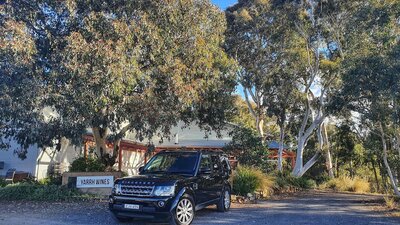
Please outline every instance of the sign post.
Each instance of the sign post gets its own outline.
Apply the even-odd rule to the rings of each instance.
[[[79,188],[112,188],[114,185],[114,177],[112,176],[78,176],[76,180],[76,187]]]

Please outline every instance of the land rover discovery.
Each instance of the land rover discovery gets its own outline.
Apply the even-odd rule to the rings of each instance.
[[[164,150],[153,156],[145,166],[139,169],[139,175],[117,179],[109,200],[109,208],[119,221],[125,221],[133,218],[168,221],[172,224],[185,225],[191,224],[195,216],[195,212],[210,205],[216,205],[218,211],[224,212],[229,210],[231,202],[231,186],[228,180],[231,173],[231,168],[227,156],[221,151],[198,150],[194,151],[185,150],[175,151]]]

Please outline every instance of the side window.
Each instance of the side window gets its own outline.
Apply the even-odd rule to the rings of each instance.
[[[211,170],[211,159],[209,154],[203,154],[201,158],[200,166],[200,170],[204,171],[205,170]]]
[[[213,155],[211,156],[212,162],[212,170],[213,174],[220,174],[221,172],[221,168],[222,170],[221,166],[220,157],[217,155]]]
[[[229,174],[230,174],[231,168],[228,158],[224,156],[221,156],[220,158],[222,166],[223,172]]]

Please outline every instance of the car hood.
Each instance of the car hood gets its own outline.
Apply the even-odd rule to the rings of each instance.
[[[145,175],[140,175],[132,176],[121,178],[116,181],[116,183],[127,184],[148,185],[173,185],[182,180],[186,178],[186,179],[189,177],[181,175],[161,174],[143,174]]]

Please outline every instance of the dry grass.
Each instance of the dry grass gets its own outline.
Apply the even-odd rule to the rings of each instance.
[[[351,191],[358,193],[366,193],[370,192],[371,188],[370,190],[370,183],[367,181],[366,180],[357,178],[358,179],[354,179],[353,190]]]
[[[276,183],[274,177],[264,174],[262,171],[258,170],[255,171],[256,176],[261,180],[260,185],[258,189],[256,190],[262,193],[263,198],[264,197],[270,197],[273,193],[274,188]]]
[[[393,210],[397,208],[397,204],[394,198],[393,197],[385,196],[384,197],[385,204],[388,209]]]
[[[325,183],[321,185],[320,186],[321,189],[332,189],[338,191],[346,191],[360,193],[365,193],[370,192],[370,183],[367,181],[361,178],[356,177],[353,179],[347,176],[343,176],[341,177],[332,179]]]

